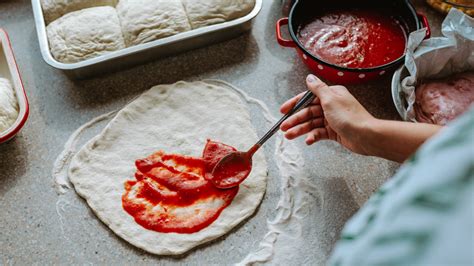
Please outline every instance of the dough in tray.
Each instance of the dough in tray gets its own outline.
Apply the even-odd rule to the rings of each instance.
[[[255,5],[255,0],[205,0],[207,1],[199,0],[182,0],[190,22],[193,29],[215,24],[221,23],[243,17],[251,12]]]
[[[132,180],[136,171],[135,160],[146,157],[159,150],[191,156],[201,156],[207,138],[229,144],[240,150],[248,149],[249,145],[257,141],[256,131],[251,122],[248,108],[239,96],[227,84],[217,81],[204,82],[179,82],[175,84],[155,86],[121,110],[100,134],[87,143],[73,158],[69,170],[69,177],[77,193],[85,199],[98,218],[119,236],[128,242],[151,253],[162,255],[174,255],[183,253],[197,246],[222,236],[254,213],[262,200],[265,192],[267,179],[267,166],[263,151],[256,152],[253,159],[253,170],[249,176],[240,186],[237,194],[230,205],[224,209],[217,219],[207,227],[197,232],[189,234],[171,233],[162,233],[146,229],[140,225],[122,207],[122,196],[125,190],[124,183],[128,180]]]
[[[118,0],[41,0],[41,4],[46,24],[47,25],[57,19],[68,13],[79,10],[92,7],[103,6],[115,6]]]
[[[54,21],[47,26],[47,33],[49,42],[50,50],[54,58],[59,61],[65,63],[74,63],[125,48],[125,44],[120,24],[115,8],[107,6],[84,9],[70,13]]]
[[[182,4],[181,0],[120,0],[117,6],[117,12],[121,22],[123,32],[127,46],[135,45],[148,42],[180,33],[191,30],[191,27]]]
[[[19,113],[19,109],[17,99],[14,91],[12,85],[9,80],[4,78],[0,78],[0,133],[3,133],[13,125],[18,117]]]

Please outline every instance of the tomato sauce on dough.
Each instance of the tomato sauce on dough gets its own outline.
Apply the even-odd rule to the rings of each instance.
[[[232,161],[224,166],[227,167],[221,168],[219,172],[214,171],[214,176],[213,178],[216,185],[220,188],[229,188],[233,186],[237,185],[241,182],[248,176],[251,171],[252,166],[249,162],[241,160],[242,161]]]
[[[164,233],[192,233],[197,232],[208,226],[218,218],[220,214],[232,201],[238,191],[238,187],[222,190],[214,187],[210,181],[212,170],[219,160],[236,149],[228,145],[214,141],[208,140],[201,157],[194,157],[175,154],[169,154],[159,151],[144,159],[136,160],[136,167],[135,180],[125,182],[125,192],[122,198],[122,204],[125,211],[134,217],[135,221],[146,229]]]
[[[387,64],[399,58],[404,54],[407,36],[399,21],[386,12],[382,12],[362,10],[351,10],[349,11],[336,11],[327,13],[322,16],[315,18],[308,23],[304,24],[298,29],[297,36],[301,44],[314,56],[328,63],[344,67],[353,68],[371,68]]]

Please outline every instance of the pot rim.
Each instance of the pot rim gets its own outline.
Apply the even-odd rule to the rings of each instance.
[[[293,21],[295,11],[302,0],[296,0],[292,7],[288,19],[289,17],[288,27],[290,35],[293,41],[302,52],[307,56],[313,60],[317,62],[332,68],[343,71],[351,72],[364,73],[369,72],[382,71],[393,67],[398,65],[404,60],[406,53],[406,48],[403,55],[395,60],[383,65],[378,66],[369,68],[355,68],[345,67],[333,64],[325,61],[317,57],[312,54],[302,45],[297,37],[293,27],[292,21]],[[406,5],[410,10],[414,17],[417,26],[417,30],[422,28],[421,22],[415,9],[412,3],[408,0],[404,0]],[[408,32],[406,37],[408,42],[409,32]]]

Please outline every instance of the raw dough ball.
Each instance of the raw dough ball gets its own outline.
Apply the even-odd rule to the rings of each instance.
[[[199,0],[183,0],[184,6],[188,15],[188,17],[193,29],[215,24],[221,23],[243,17],[251,12],[255,5],[255,0],[205,0],[207,1]]]
[[[445,125],[456,118],[469,109],[470,105],[474,104],[474,72],[465,72],[443,79],[426,81],[416,89],[416,94],[415,111],[417,121],[421,122],[441,125]]]
[[[118,0],[41,0],[41,4],[46,24],[47,25],[57,19],[68,13],[86,8],[101,6],[115,6],[117,1]]]
[[[47,26],[47,33],[51,52],[54,58],[59,61],[65,63],[74,63],[125,48],[125,44],[116,10],[112,7],[104,6],[106,7],[95,7],[73,12],[66,15],[53,22]]]
[[[148,42],[190,30],[192,30],[182,4],[180,0],[121,0],[117,6],[117,12],[122,24],[123,33],[125,38],[126,44],[130,46]]]
[[[17,100],[11,84],[9,80],[0,77],[0,133],[4,132],[12,126],[16,120],[19,114],[19,109]]]

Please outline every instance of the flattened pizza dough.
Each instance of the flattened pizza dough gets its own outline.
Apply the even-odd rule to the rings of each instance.
[[[41,4],[46,25],[61,17],[66,14],[71,12],[76,11],[87,8],[101,6],[115,6],[117,1],[118,0],[41,0]]]
[[[255,0],[208,0],[204,1],[202,0],[182,0],[190,22],[193,29],[215,24],[221,23],[243,17],[251,12],[255,5]]]
[[[122,206],[122,198],[125,181],[133,179],[136,168],[134,164],[136,159],[145,157],[159,150],[193,156],[200,156],[207,138],[223,142],[233,146],[240,150],[245,150],[258,140],[251,123],[249,113],[245,105],[239,97],[223,83],[214,82],[179,82],[173,85],[161,85],[152,88],[122,110],[117,115],[104,130],[81,149],[72,160],[68,175],[78,194],[84,198],[98,217],[118,235],[132,244],[149,252],[162,255],[182,254],[194,247],[223,235],[252,214],[260,203],[266,189],[267,167],[262,151],[258,152],[254,157],[254,167],[252,173],[240,186],[238,193],[232,202],[212,224],[198,232],[191,234],[164,233],[148,230],[137,224],[132,216],[125,212]]]
[[[117,6],[117,11],[122,24],[123,32],[127,45],[130,46],[148,42],[180,33],[192,30],[182,4],[180,0],[121,0]]]
[[[59,61],[65,63],[74,63],[125,48],[125,44],[122,33],[119,20],[115,8],[107,6],[102,7],[93,7],[70,13],[56,20],[47,26],[47,33],[51,52],[54,58]]]

